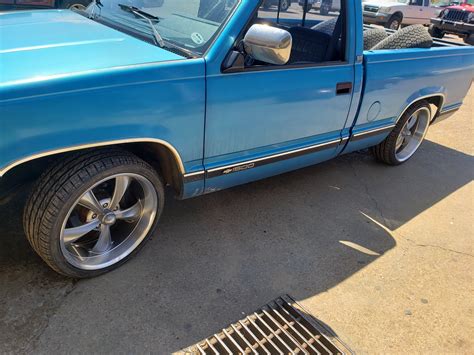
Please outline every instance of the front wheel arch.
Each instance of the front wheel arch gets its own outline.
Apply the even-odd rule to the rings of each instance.
[[[389,20],[386,22],[385,26],[386,28],[390,28],[389,26],[394,19],[398,19],[399,21],[399,25],[401,26],[403,19],[403,13],[399,11],[396,12],[390,16]]]
[[[60,2],[58,7],[62,9],[80,9],[75,5],[79,5],[81,6],[85,9],[92,1],[90,0],[64,0]],[[80,8],[81,10],[83,9],[81,8]]]
[[[6,186],[5,190],[9,190],[20,184],[28,183],[35,180],[58,159],[82,151],[104,148],[120,148],[134,154],[152,166],[163,178],[166,184],[171,186],[179,197],[182,190],[183,184],[184,166],[179,153],[172,145],[165,141],[157,139],[148,139],[144,138],[143,140],[121,140],[106,142],[100,142],[94,145],[74,146],[60,149],[52,150],[30,156],[25,157],[16,161],[0,170],[0,176],[2,180],[2,185]],[[0,196],[2,195],[2,191],[0,191]]]

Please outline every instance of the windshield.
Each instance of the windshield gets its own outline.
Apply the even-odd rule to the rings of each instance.
[[[106,24],[111,23],[115,28],[155,43],[156,30],[164,41],[164,47],[176,47],[195,54],[202,54],[209,46],[222,25],[237,4],[238,0],[100,0],[98,5],[93,3],[89,6],[87,11],[90,16]],[[132,6],[136,11],[129,11]],[[150,26],[154,26],[155,30]]]

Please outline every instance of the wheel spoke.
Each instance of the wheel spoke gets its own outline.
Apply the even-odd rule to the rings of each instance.
[[[113,195],[110,204],[110,208],[112,209],[116,208],[123,197],[130,183],[130,177],[126,176],[118,176],[115,180],[115,187]]]
[[[397,139],[396,144],[396,150],[398,150],[402,145],[404,141],[404,135],[401,133],[400,133]]]
[[[103,211],[102,207],[95,196],[91,189],[83,195],[79,201],[79,204],[100,215]]]
[[[91,252],[99,254],[104,252],[110,249],[112,242],[111,238],[110,227],[107,225],[103,224],[100,229],[101,231],[97,242],[93,248],[92,248]]]
[[[415,114],[411,116],[408,120],[406,126],[407,130],[411,130],[411,129],[417,121],[417,114],[415,117]]]
[[[127,209],[123,210],[115,211],[115,215],[117,219],[129,219],[134,220],[139,218],[141,213],[142,209],[141,201],[139,200],[136,204]]]
[[[63,240],[66,245],[74,242],[97,227],[100,223],[100,221],[98,220],[94,220],[90,222],[80,226],[69,228],[64,229],[63,238]]]

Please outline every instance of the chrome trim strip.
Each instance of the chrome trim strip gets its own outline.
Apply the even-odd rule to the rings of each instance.
[[[395,124],[391,124],[386,126],[380,127],[366,131],[359,132],[353,135],[353,137],[358,137],[370,134],[373,134],[379,131],[383,131],[395,127]]]
[[[183,176],[183,182],[186,183],[197,181],[204,179],[205,173],[205,171],[203,170],[201,171],[185,174]]]
[[[329,148],[340,144],[342,141],[339,137],[338,139],[314,145],[268,156],[232,164],[227,165],[206,170],[206,178],[210,178],[246,170],[268,164],[282,160],[290,159],[291,158]]]
[[[386,131],[391,131],[395,125],[396,124],[392,124],[385,126],[356,133],[351,136],[350,139],[351,142],[357,141],[371,136],[381,134],[385,132]]]
[[[97,147],[101,147],[108,146],[116,144],[135,143],[155,143],[163,145],[171,151],[175,159],[178,164],[181,174],[184,174],[185,172],[184,166],[181,158],[177,150],[168,142],[160,139],[152,138],[130,138],[128,139],[124,139],[107,141],[87,144],[73,146],[69,147],[46,151],[36,154],[22,158],[11,163],[0,169],[0,177],[4,176],[7,172],[17,166],[29,161],[44,157],[67,152]]]

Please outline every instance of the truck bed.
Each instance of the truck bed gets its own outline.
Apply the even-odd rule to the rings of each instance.
[[[356,118],[352,121],[347,122],[347,130],[352,126],[352,133],[356,134],[386,126],[393,126],[406,108],[413,102],[428,96],[430,101],[439,100],[440,108],[439,112],[443,113],[459,108],[474,78],[474,47],[453,41],[436,39],[431,48],[420,48],[377,50],[365,50],[363,57],[363,88],[357,99],[361,100]],[[385,138],[382,134],[374,137],[374,141],[366,141],[362,143],[351,142],[344,152],[356,150],[377,143]],[[364,26],[365,30],[373,26]],[[386,32],[395,32],[390,29]]]

